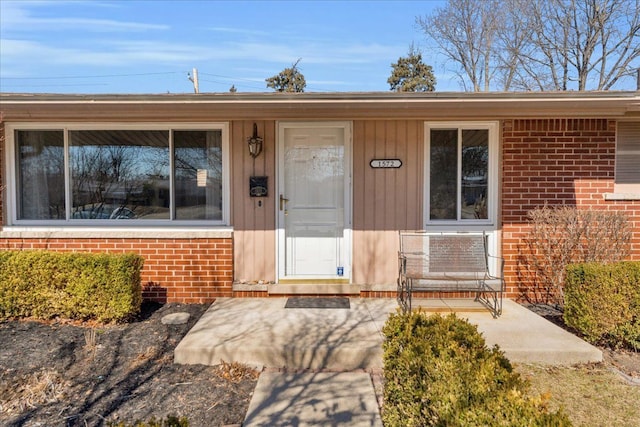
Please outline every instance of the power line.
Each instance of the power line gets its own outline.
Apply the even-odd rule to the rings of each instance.
[[[2,79],[7,80],[50,80],[73,79],[100,78],[117,77],[147,76],[154,75],[162,75],[177,74],[180,72],[174,71],[170,72],[164,72],[146,73],[124,74],[95,75],[70,76],[36,77],[2,77]]]
[[[255,84],[256,82],[254,79],[240,78],[222,75],[203,72],[199,71],[199,75],[205,75],[209,76],[226,78],[231,80],[230,84],[236,81],[245,81],[250,82]],[[335,92],[329,89],[315,88],[311,88],[307,87],[310,89],[319,92]],[[266,85],[258,87],[259,86],[243,85],[243,86],[256,89],[262,89],[262,90],[266,89]],[[227,84],[224,82],[209,80],[200,79],[200,81],[204,81],[214,83],[223,84]]]
[[[227,82],[216,81],[212,80],[204,79],[200,79],[201,82],[205,82],[219,84],[224,85],[231,84],[235,83],[233,81]],[[245,87],[256,89],[266,89],[266,86],[261,86],[261,87],[243,84],[242,86]],[[206,74],[204,73],[199,73],[202,74]]]
[[[226,75],[213,74],[204,72],[200,72],[200,74],[205,75],[216,77],[220,77],[225,78],[236,80],[246,81],[254,83],[256,82],[255,79],[241,78],[237,77],[225,76]]]
[[[8,87],[28,88],[45,87],[53,87],[106,86],[111,85],[108,83],[99,83],[51,84],[28,84],[18,83],[18,81],[27,83],[30,82],[52,80],[77,80],[103,78],[132,77],[137,77],[167,75],[183,74],[185,72],[179,71],[168,71],[164,72],[135,73],[117,74],[62,76],[32,77],[1,77],[0,80],[5,82],[1,86]],[[259,86],[255,79],[243,78],[203,72],[198,71],[200,75],[203,75],[228,79],[229,81],[212,80],[199,78],[199,82],[204,82],[225,85],[237,84],[239,82],[247,82],[253,84],[247,84],[243,83],[238,86],[256,90],[267,90],[266,86]],[[311,87],[306,88],[318,92],[331,92],[330,90]],[[13,85],[9,81],[15,82]]]
[[[41,85],[35,84],[34,85],[28,84],[19,84],[15,85],[9,84],[8,85],[2,84],[2,86],[15,87],[19,87],[17,88],[24,87],[67,87],[90,86],[109,86],[109,83],[82,83],[78,84],[39,84]]]

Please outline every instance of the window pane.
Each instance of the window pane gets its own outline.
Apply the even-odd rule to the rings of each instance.
[[[183,220],[222,220],[222,139],[220,130],[213,131],[174,131],[174,136],[176,211],[175,218]]]
[[[72,191],[72,219],[169,219],[169,146],[168,131],[128,130],[69,131],[70,149],[69,147]]]
[[[487,200],[488,154],[488,130],[484,129],[482,130],[462,130],[462,166],[461,199],[462,204],[461,211],[461,219],[488,219]]]
[[[65,219],[64,155],[64,136],[63,131],[48,131],[35,130],[31,131],[15,131],[16,142],[17,186],[18,208],[18,219],[35,220]]]
[[[453,219],[457,219],[457,190],[457,166],[458,162],[457,129],[438,129],[430,131],[430,220]]]

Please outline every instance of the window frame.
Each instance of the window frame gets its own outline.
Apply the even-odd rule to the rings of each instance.
[[[7,226],[94,227],[106,228],[127,227],[171,227],[226,226],[230,225],[230,139],[228,122],[193,122],[160,124],[152,122],[123,123],[119,122],[86,123],[76,122],[9,122],[5,123],[6,149],[5,159],[6,171],[6,200]],[[69,151],[70,144],[69,131],[82,131],[84,130],[160,130],[169,132],[169,142],[170,187],[171,197],[169,219],[106,220],[95,219],[72,219],[71,178]],[[221,131],[222,157],[222,220],[180,220],[172,219],[175,211],[175,184],[173,131],[181,130],[210,131]],[[15,132],[20,130],[43,131],[62,131],[64,140],[64,163],[65,219],[51,220],[40,220],[18,219],[18,186]]]
[[[469,230],[482,230],[496,225],[497,221],[499,194],[499,121],[425,121],[424,126],[424,147],[423,212],[423,223],[425,229],[437,229],[441,225],[443,229],[462,228]],[[456,197],[456,214],[459,219],[430,220],[431,161],[430,157],[431,151],[431,130],[456,129],[459,136],[463,130],[488,130],[488,150],[487,202],[488,206],[487,219],[460,219],[461,195],[460,183],[462,171],[460,161],[458,162],[456,174],[458,179]],[[458,149],[463,141],[458,139]],[[458,157],[462,153],[458,150]]]
[[[633,146],[629,147],[625,147],[621,151],[621,134],[620,125],[630,123],[636,128],[640,128],[640,121],[636,120],[621,120],[616,123],[615,161],[614,159],[614,194],[623,195],[631,199],[640,199],[640,171],[634,171],[634,177],[639,181],[630,183],[619,181],[619,175],[621,174],[619,162],[620,156],[630,153],[637,154],[636,152],[640,152],[640,142],[636,141],[633,141]],[[637,130],[635,129],[631,132],[637,132]],[[627,144],[628,144],[628,141],[623,141]]]

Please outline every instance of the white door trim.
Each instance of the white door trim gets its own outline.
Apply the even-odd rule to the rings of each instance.
[[[276,213],[276,281],[284,278],[296,280],[295,276],[285,276],[285,258],[283,254],[285,244],[284,213],[279,210],[279,199],[282,192],[282,183],[284,183],[284,142],[285,129],[308,128],[333,128],[342,129],[344,133],[345,177],[344,208],[345,215],[344,222],[344,271],[342,277],[318,277],[318,280],[333,278],[347,280],[351,283],[352,275],[352,163],[352,121],[284,121],[277,122],[276,147],[276,201],[275,207]]]

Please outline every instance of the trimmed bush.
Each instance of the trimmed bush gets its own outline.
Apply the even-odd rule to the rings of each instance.
[[[383,421],[386,426],[487,426],[510,425],[545,426],[567,426],[571,423],[562,412],[548,413],[545,399],[541,397],[531,398],[526,395],[528,384],[514,371],[509,361],[497,347],[490,349],[486,347],[484,339],[474,326],[452,314],[446,317],[435,315],[428,317],[421,313],[392,314],[382,330],[386,338],[384,345],[384,396]]]
[[[0,253],[0,318],[9,318],[32,317],[40,319],[49,319],[57,317],[81,320],[96,320],[102,322],[115,322],[124,320],[138,312],[142,301],[140,275],[143,264],[143,258],[135,254],[113,254],[61,253],[45,251],[7,251]]]
[[[618,263],[606,264],[594,263],[576,264],[568,266],[566,275],[564,320],[567,325],[577,330],[591,343],[606,345],[616,348],[623,346],[640,350],[640,261],[627,261]]]

